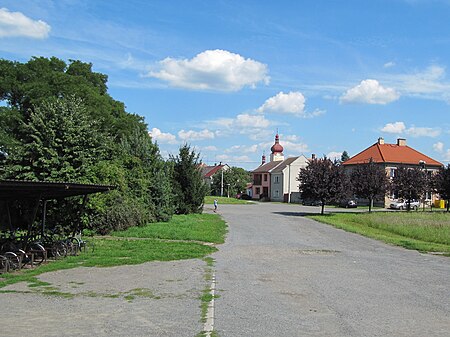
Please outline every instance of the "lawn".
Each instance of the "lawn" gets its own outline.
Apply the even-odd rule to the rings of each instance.
[[[102,238],[104,237],[88,238],[95,243],[95,249],[93,253],[82,253],[77,256],[70,256],[60,260],[52,261],[33,269],[25,269],[21,271],[0,275],[0,288],[13,283],[24,281],[31,283],[38,283],[36,276],[43,273],[63,269],[68,269],[81,266],[90,267],[108,267],[122,265],[138,264],[150,261],[165,261],[198,258],[202,258],[214,252],[218,249],[196,242],[189,242],[190,240],[219,243],[223,242],[226,234],[226,223],[216,214],[196,214],[183,216],[174,216],[170,222],[152,224],[142,227],[130,229],[122,235],[120,231],[113,234],[117,237]],[[133,230],[137,232],[133,238]]]
[[[312,219],[335,226],[335,227],[360,234],[392,244],[398,245],[410,249],[414,249],[425,252],[441,252],[450,256],[450,214],[439,212],[374,212],[372,213],[338,213],[322,216],[310,216]]]
[[[125,231],[113,232],[111,236],[121,237],[152,238],[174,240],[190,240],[214,243],[223,243],[225,238],[226,230],[226,223],[216,214],[192,214],[188,215],[174,215],[170,222],[161,222],[149,224],[141,227],[132,227]]]
[[[224,197],[210,196],[206,196],[204,200],[205,205],[209,205],[208,204],[212,206],[215,199],[217,199],[219,207],[220,207],[221,204],[251,204],[254,202],[247,200],[243,200],[230,197],[231,198]]]

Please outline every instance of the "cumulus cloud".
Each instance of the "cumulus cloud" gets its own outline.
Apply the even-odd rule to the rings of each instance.
[[[438,142],[434,144],[433,145],[433,150],[437,152],[441,152],[440,153],[444,151],[444,144],[442,142]]]
[[[386,104],[396,100],[401,96],[392,88],[386,88],[381,85],[377,80],[371,79],[363,80],[360,84],[346,91],[340,98],[340,103],[357,103],[380,104]]]
[[[5,8],[0,8],[0,38],[5,37],[25,37],[39,39],[47,38],[51,28],[47,23],[41,20],[34,20],[26,16],[20,12],[11,12]]]
[[[212,146],[207,146],[200,148],[204,151],[216,151],[219,149],[215,146],[214,146],[210,145]]]
[[[197,55],[191,59],[175,59],[169,57],[159,62],[159,67],[158,71],[151,71],[147,76],[157,78],[167,82],[172,86],[176,87],[199,90],[237,91],[245,87],[254,87],[260,82],[267,84],[269,83],[268,69],[267,65],[259,62],[225,50],[207,50]]]
[[[158,143],[165,144],[175,144],[177,143],[176,136],[172,134],[168,133],[165,133],[161,132],[161,130],[157,128],[152,128],[152,129],[149,133],[149,134],[152,138],[154,141],[158,141]]]
[[[213,132],[206,129],[200,131],[188,130],[190,131],[181,130],[178,132],[178,136],[181,140],[186,141],[195,141],[209,139],[213,139],[216,137],[215,136]]]
[[[219,160],[224,163],[238,163],[236,164],[243,163],[247,163],[251,161],[249,157],[247,155],[235,156],[224,154],[220,155],[218,155],[217,154],[216,159]]]
[[[381,131],[387,133],[400,134],[404,132],[406,128],[404,122],[397,122],[393,123],[387,123],[382,129],[381,127]]]
[[[225,152],[230,153],[255,153],[258,149],[258,145],[254,144],[252,145],[235,145],[230,148],[225,150]]]
[[[340,160],[343,152],[339,152],[333,151],[331,152],[330,152],[325,156],[329,159],[334,161],[335,160]]]
[[[237,115],[235,120],[233,120],[232,125],[233,126],[240,128],[266,128],[270,126],[271,122],[263,116],[258,115],[244,114],[240,114],[238,115]]]
[[[431,138],[437,137],[441,134],[441,130],[437,128],[422,127],[418,127],[412,126],[405,131],[406,134],[411,136],[414,137],[433,137]]]
[[[267,99],[263,105],[256,110],[261,113],[267,112],[282,113],[300,115],[304,114],[305,102],[305,98],[301,92],[292,92],[286,93],[280,92],[274,96]]]
[[[437,128],[423,127],[410,126],[412,127],[407,128],[404,122],[397,122],[393,123],[387,123],[384,127],[380,129],[382,132],[394,134],[399,134],[397,135],[403,134],[408,135],[412,137],[431,137],[433,138],[439,136],[441,133],[441,129]]]
[[[450,162],[450,149],[448,149],[445,154],[444,157],[444,161],[449,162]]]
[[[395,62],[391,61],[386,63],[382,66],[385,68],[390,68],[395,66],[396,64]]]

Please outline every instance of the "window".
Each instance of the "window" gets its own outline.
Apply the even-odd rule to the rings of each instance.
[[[258,186],[255,191],[255,194],[259,195],[260,193],[260,189]]]
[[[390,177],[393,178],[396,176],[396,168],[390,168]]]
[[[278,184],[279,182],[279,176],[275,176],[274,179],[274,183]]]
[[[264,181],[267,181],[267,174],[264,174]]]
[[[275,198],[276,196],[278,198],[280,194],[279,195],[279,190],[275,190],[273,194]]]

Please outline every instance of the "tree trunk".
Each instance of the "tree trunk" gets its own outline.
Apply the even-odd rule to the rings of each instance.
[[[324,215],[324,211],[325,203],[326,202],[322,201],[321,210],[321,215]]]
[[[370,214],[372,209],[373,203],[373,198],[369,198],[369,212]]]

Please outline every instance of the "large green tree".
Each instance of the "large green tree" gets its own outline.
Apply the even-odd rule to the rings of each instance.
[[[353,169],[350,175],[350,178],[352,189],[355,195],[360,198],[365,198],[369,200],[369,213],[371,212],[373,205],[373,200],[378,197],[384,197],[387,191],[389,182],[384,167],[377,165],[371,158],[368,163],[364,164],[356,165]]]
[[[447,167],[443,167],[434,175],[433,179],[433,183],[435,190],[439,194],[442,199],[447,201],[447,212],[449,212],[450,206],[450,164],[448,164]]]
[[[321,200],[321,214],[324,214],[324,208],[325,204],[332,201],[336,201],[343,196],[347,194],[348,190],[348,186],[347,177],[342,168],[337,161],[333,161],[325,157],[324,158],[314,159],[310,161],[307,167],[300,169],[298,180],[300,182],[299,189],[302,199]]]
[[[225,195],[234,196],[239,193],[245,192],[247,183],[251,181],[251,177],[249,172],[242,168],[236,167],[232,167],[226,170],[223,170],[223,190]],[[219,195],[222,187],[222,172],[220,171],[213,175],[212,191],[210,192],[214,195]]]
[[[205,197],[207,193],[207,187],[203,180],[200,166],[199,155],[186,144],[179,148],[179,154],[176,156],[171,155],[170,157],[173,167],[173,184],[174,194],[175,212],[179,214],[200,213],[202,212]]]
[[[407,210],[410,211],[410,204],[412,200],[417,200],[421,199],[422,195],[427,191],[427,185],[426,174],[421,168],[415,167],[416,168],[399,167],[396,171],[395,175],[392,181],[392,186],[393,190],[397,192],[399,198],[404,199],[407,203]]]

